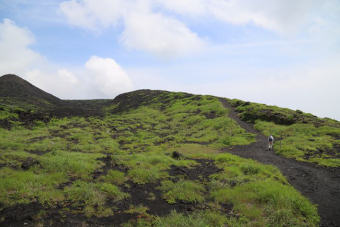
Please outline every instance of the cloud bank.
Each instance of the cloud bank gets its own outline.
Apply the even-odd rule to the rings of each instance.
[[[0,61],[0,75],[10,73],[17,74],[40,88],[61,98],[76,99],[91,98],[112,98],[120,93],[132,90],[133,86],[131,80],[127,74],[114,59],[108,58],[103,58],[95,56],[90,57],[86,63],[82,67],[74,69],[70,69],[59,67],[50,62],[38,53],[32,50],[30,46],[35,43],[34,36],[28,29],[19,27],[12,21],[8,19],[4,19],[0,26]]]
[[[123,27],[120,41],[126,48],[145,51],[160,56],[177,56],[197,52],[214,44],[206,38],[199,35],[188,26],[189,23],[198,25],[207,21],[216,21],[231,25],[244,26],[248,25],[259,27],[285,37],[293,36],[302,34],[312,40],[316,35],[325,33],[328,39],[334,37],[330,32],[339,34],[340,28],[334,21],[340,21],[340,3],[336,0],[298,0],[277,0],[273,1],[263,0],[159,0],[70,0],[60,3],[60,10],[71,25],[98,32],[111,27]]]
[[[253,24],[267,29],[285,33],[296,29],[300,26],[307,22],[313,11],[321,2],[305,0],[301,0],[297,1],[293,0],[276,1],[258,0],[212,0],[208,1],[202,0],[192,0],[188,1],[174,0],[158,0],[157,3],[165,8],[165,9],[170,10],[182,15],[189,15],[193,17],[199,17],[203,16],[215,18],[216,20],[237,25]]]

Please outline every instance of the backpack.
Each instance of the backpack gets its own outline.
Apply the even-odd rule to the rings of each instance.
[[[273,141],[273,137],[271,135],[269,138],[269,142],[272,142]]]

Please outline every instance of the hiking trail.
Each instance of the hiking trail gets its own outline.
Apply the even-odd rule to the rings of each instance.
[[[255,129],[252,125],[245,122],[240,119],[232,106],[228,103],[227,99],[219,98],[224,107],[229,109],[229,117],[236,121],[240,126],[249,132],[256,134],[256,142],[248,145],[236,146],[223,149],[223,152],[226,152],[237,155],[244,158],[250,158],[265,164],[270,164],[278,167],[291,185],[318,206],[318,212],[321,218],[320,226],[325,227],[340,227],[340,168],[328,168],[305,162],[301,162],[276,155],[273,151],[268,151],[267,147],[268,147],[267,137]]]

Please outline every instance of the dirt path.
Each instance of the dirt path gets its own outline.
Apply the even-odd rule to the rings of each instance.
[[[300,162],[277,155],[270,151],[266,150],[267,146],[267,138],[259,132],[253,128],[251,124],[246,123],[240,120],[233,108],[226,100],[221,98],[220,100],[224,106],[230,110],[229,116],[240,124],[242,128],[246,129],[248,132],[255,133],[257,142],[244,146],[236,146],[230,149],[222,150],[246,158],[250,158],[265,164],[271,164],[277,166],[292,186],[293,186],[314,203],[318,205],[318,211],[321,218],[321,222],[320,226],[340,227],[340,168],[328,168],[317,166],[313,164]]]

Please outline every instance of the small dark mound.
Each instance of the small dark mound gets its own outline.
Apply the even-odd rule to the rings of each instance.
[[[11,127],[11,121],[10,123],[9,119],[0,119],[0,126],[1,128],[10,129]]]
[[[181,158],[181,154],[179,152],[176,151],[172,152],[172,153],[171,157],[178,160],[179,159]]]
[[[35,165],[40,165],[39,161],[36,160],[30,157],[29,157],[22,163],[21,168],[25,170],[26,170]]]
[[[171,165],[169,170],[168,171],[171,176],[176,177],[179,175],[183,175],[186,179],[193,180],[197,180],[201,181],[204,180],[208,181],[210,175],[217,173],[222,171],[222,169],[218,168],[215,164],[213,160],[203,159],[191,159],[194,160],[199,163],[198,164],[197,166],[191,168],[180,166]]]

